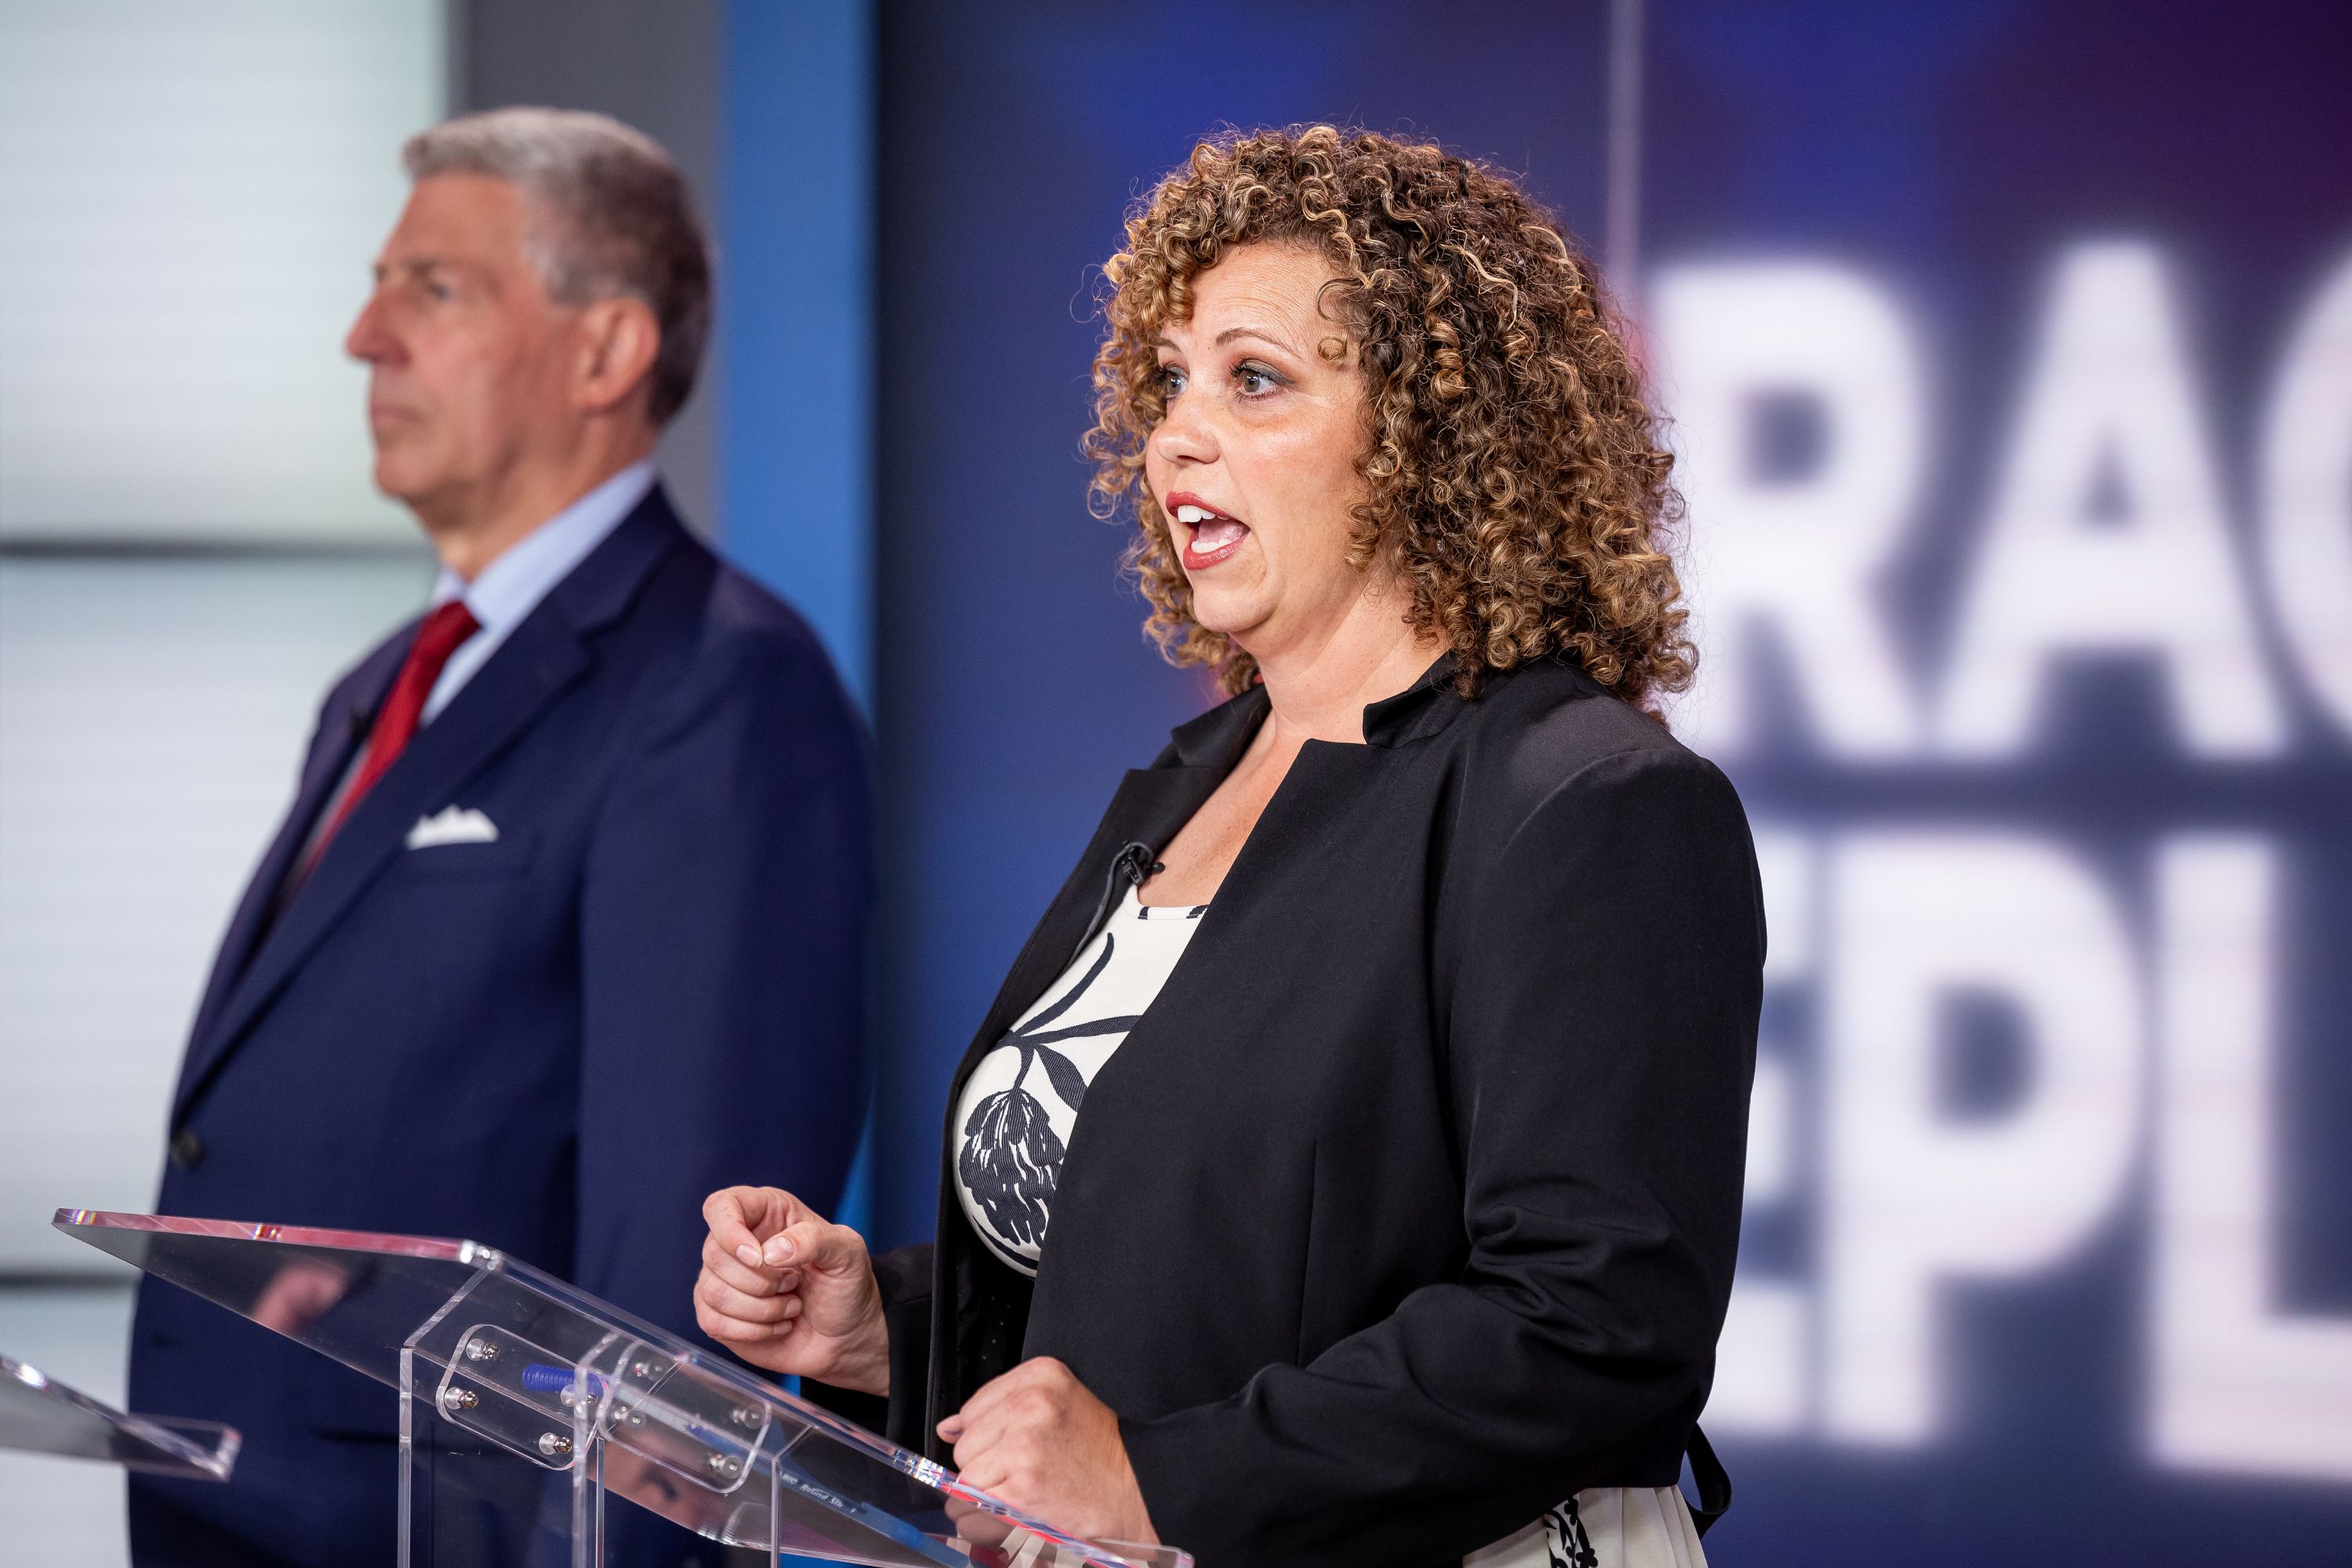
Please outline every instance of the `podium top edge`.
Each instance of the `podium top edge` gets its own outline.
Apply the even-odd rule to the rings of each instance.
[[[469,1240],[341,1230],[329,1228],[67,1208],[57,1209],[51,1224],[60,1231],[111,1230],[258,1241],[415,1258],[485,1268],[499,1266],[504,1259],[498,1250]]]

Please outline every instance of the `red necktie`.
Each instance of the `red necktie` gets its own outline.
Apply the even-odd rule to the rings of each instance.
[[[452,654],[480,627],[463,601],[453,599],[433,609],[425,618],[373,726],[362,764],[328,824],[313,843],[303,873],[315,865],[356,805],[385,773],[415,735],[425,702]]]

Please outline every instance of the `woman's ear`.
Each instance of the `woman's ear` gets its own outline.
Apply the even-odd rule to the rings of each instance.
[[[660,327],[649,306],[635,297],[624,296],[596,301],[584,308],[580,320],[581,351],[573,394],[577,406],[601,414],[620,405],[648,384],[659,352]]]

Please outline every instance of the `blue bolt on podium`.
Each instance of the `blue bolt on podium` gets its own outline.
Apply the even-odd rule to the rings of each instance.
[[[1181,1550],[1079,1541],[966,1486],[951,1472],[499,1252],[472,1242],[81,1210],[58,1210],[57,1228],[382,1382],[398,1393],[400,1450],[399,1563],[405,1568],[492,1568],[515,1563],[601,1568],[609,1499],[623,1498],[713,1540],[782,1558],[794,1554],[891,1568],[1191,1568]]]

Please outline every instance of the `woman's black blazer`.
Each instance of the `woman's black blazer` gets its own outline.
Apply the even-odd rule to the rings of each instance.
[[[1154,1524],[1207,1567],[1453,1563],[1586,1487],[1671,1485],[1708,1390],[1735,1263],[1765,933],[1750,836],[1725,776],[1570,665],[1549,662],[1493,677],[1475,700],[1455,694],[1444,659],[1411,689],[1365,710],[1366,745],[1308,742],[1254,831],[1161,993],[1087,1089],[1061,1174],[1034,1286],[995,1261],[967,1225],[942,1167],[937,1242],[879,1260],[892,1322],[891,1436],[945,1459],[931,1426],[990,1378],[1030,1356],[1056,1356],[1116,1411]],[[1183,725],[1154,765],[1128,774],[1087,851],[1020,954],[958,1071],[960,1080],[1091,937],[1124,846],[1163,847],[1237,762],[1268,708],[1261,688]]]

